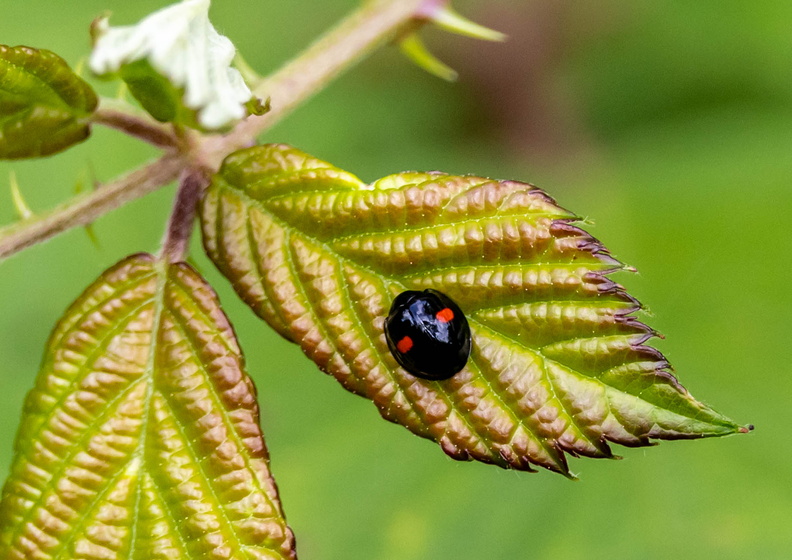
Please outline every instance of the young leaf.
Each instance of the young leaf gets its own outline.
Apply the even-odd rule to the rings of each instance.
[[[98,99],[91,87],[71,70],[66,62],[53,52],[22,46],[11,47],[0,44],[0,159],[14,159],[38,157],[54,154],[86,139],[90,133],[88,118],[96,108]]]
[[[238,70],[231,67],[236,51],[230,40],[217,32],[208,17],[210,0],[184,0],[151,14],[134,26],[109,27],[106,18],[95,22],[94,30],[97,38],[90,60],[90,67],[98,76],[118,73],[128,86],[130,92],[152,116],[163,122],[176,122],[189,126],[213,131],[227,128],[248,114],[251,108],[263,107],[254,97]]]
[[[208,254],[254,311],[351,391],[373,400],[384,418],[407,427],[416,434],[437,441],[448,455],[458,459],[473,459],[527,471],[538,465],[568,475],[565,452],[575,456],[612,457],[608,441],[630,446],[649,445],[650,438],[669,439],[727,435],[744,429],[692,398],[672,375],[662,354],[645,343],[656,333],[631,315],[641,306],[607,276],[624,267],[595,239],[573,224],[576,218],[539,189],[522,183],[434,173],[400,173],[366,185],[354,176],[285,145],[269,145],[240,150],[227,158],[208,191],[202,206],[203,241]],[[466,314],[473,334],[473,350],[466,368],[446,381],[417,379],[398,366],[387,345],[382,326],[394,297],[403,291],[431,288],[449,295]]]
[[[16,444],[16,457],[0,503],[0,557],[5,560],[95,558],[109,559],[294,558],[294,539],[284,520],[260,428],[255,388],[244,370],[244,362],[231,327],[210,287],[186,264],[166,266],[149,255],[135,255],[108,270],[73,304],[52,334],[35,388],[29,394]]]

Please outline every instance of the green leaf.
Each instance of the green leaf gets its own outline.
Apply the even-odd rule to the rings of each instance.
[[[110,559],[294,558],[293,537],[284,520],[260,427],[255,388],[244,370],[244,362],[231,327],[210,287],[186,264],[166,266],[147,254],[131,256],[106,272],[71,306],[52,334],[35,387],[28,396],[16,445],[16,456],[0,504],[0,558],[7,560],[36,559]]]
[[[91,87],[71,70],[66,62],[53,52],[22,46],[11,47],[0,44],[0,159],[15,159],[47,156],[61,151],[86,139],[90,135],[89,117],[97,107],[98,99]]]
[[[155,70],[151,66],[147,60],[140,60],[124,65],[120,68],[119,75],[126,84],[131,95],[137,99],[141,106],[159,122],[175,122],[193,127],[198,127],[193,111],[185,107],[181,102],[183,92]]]
[[[383,417],[439,443],[447,454],[457,459],[473,459],[526,471],[537,465],[568,475],[565,453],[590,457],[612,457],[608,441],[630,446],[648,445],[651,438],[668,439],[725,435],[746,430],[692,398],[673,376],[663,355],[645,343],[656,333],[632,316],[641,306],[608,276],[622,267],[597,240],[573,224],[576,218],[539,189],[522,183],[439,173],[403,173],[386,177],[368,186],[352,175],[285,145],[266,145],[242,150],[228,157],[207,192],[202,208],[204,244],[209,255],[251,308],[349,390],[373,400]],[[455,299],[468,318],[473,334],[473,350],[467,367],[447,381],[417,379],[398,366],[387,345],[382,328],[393,298],[405,289],[436,289]]]

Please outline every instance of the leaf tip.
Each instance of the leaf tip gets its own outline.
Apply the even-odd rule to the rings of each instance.
[[[755,427],[753,424],[747,424],[749,425],[739,427],[737,431],[744,434],[747,433],[754,431]]]
[[[88,224],[84,226],[84,230],[89,240],[96,250],[101,250],[102,248],[101,242],[99,240],[93,227],[93,224]]]

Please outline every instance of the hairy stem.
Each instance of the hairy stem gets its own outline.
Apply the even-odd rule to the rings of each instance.
[[[0,229],[0,261],[25,248],[44,241],[71,228],[91,223],[106,213],[171,182],[185,170],[196,166],[215,170],[228,154],[254,141],[257,136],[273,125],[363,57],[394,38],[413,22],[413,18],[427,0],[370,0],[272,76],[263,80],[254,90],[257,95],[272,98],[272,110],[264,116],[247,118],[225,136],[198,137],[186,142],[150,119],[105,102],[94,120],[165,148],[178,150],[89,194],[78,196],[55,209],[22,222]]]

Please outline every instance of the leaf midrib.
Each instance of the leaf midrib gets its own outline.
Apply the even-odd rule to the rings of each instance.
[[[131,456],[131,460],[138,459],[141,469],[145,464],[145,454],[148,437],[148,427],[151,416],[151,403],[154,392],[154,375],[156,363],[156,353],[164,303],[165,290],[168,278],[167,263],[158,258],[153,264],[157,279],[153,298],[154,308],[148,352],[149,352],[146,368],[142,377],[147,383],[143,404],[143,418],[141,424],[141,432],[137,447]],[[141,475],[139,470],[136,474],[135,498],[132,512],[133,520],[130,530],[129,560],[133,560],[136,550],[142,493]]]
[[[271,507],[273,515],[267,518],[280,518],[280,509],[263,487],[258,477],[253,475],[256,471],[252,468],[248,448],[241,439],[215,386],[212,382],[211,377],[203,362],[199,360],[200,368],[207,382],[208,391],[223,419],[226,427],[227,437],[234,441],[239,453],[243,458],[246,469],[250,472],[254,487],[263,495]],[[200,356],[199,349],[189,331],[176,314],[168,313],[173,319],[173,323],[191,348],[195,356]],[[163,399],[169,403],[169,397],[163,394]],[[176,411],[170,406],[172,414],[176,417]],[[221,509],[226,510],[222,506],[218,500],[218,505]]]
[[[485,329],[494,335],[507,339],[513,345],[523,348],[527,351],[534,354],[545,363],[552,363],[564,370],[573,372],[589,380],[596,382],[606,390],[612,390],[622,394],[628,395],[644,402],[652,407],[664,410],[692,420],[705,422],[715,426],[725,426],[736,429],[738,427],[731,423],[721,424],[710,421],[704,421],[699,418],[660,406],[638,395],[624,391],[598,378],[589,376],[553,359],[548,357],[538,349],[529,347],[509,334],[504,333],[490,325],[480,323],[474,319],[470,321],[477,324],[480,328]],[[699,413],[706,414],[707,410],[703,409]],[[621,427],[628,428],[623,423]]]

